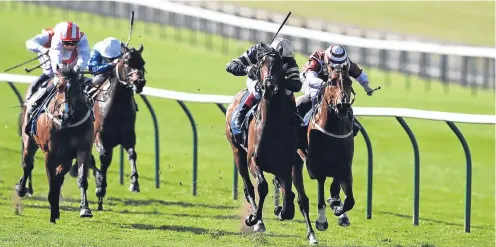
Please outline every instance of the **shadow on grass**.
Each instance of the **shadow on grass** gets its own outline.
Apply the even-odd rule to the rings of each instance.
[[[139,206],[157,204],[166,206],[170,206],[193,207],[200,207],[204,208],[221,209],[233,209],[238,208],[234,206],[218,205],[212,205],[199,203],[195,203],[168,201],[153,199],[145,200],[129,199],[117,198],[113,197],[109,197],[108,196],[107,201],[113,201],[122,203],[126,206]]]
[[[239,236],[256,234],[258,233],[248,233],[224,231],[225,230],[210,229],[198,227],[185,226],[173,225],[163,225],[159,226],[147,224],[116,224],[122,228],[126,228],[144,230],[159,230],[168,231],[183,232],[187,232],[199,235],[207,234],[213,237],[226,236]],[[268,233],[266,232],[262,234],[269,237],[298,238],[301,236],[286,234],[282,234]]]
[[[423,221],[435,223],[439,224],[443,224],[449,226],[455,226],[464,227],[464,225],[462,224],[450,222],[439,220],[432,219],[419,217],[419,221]],[[403,214],[388,212],[381,211],[377,211],[378,214],[381,214],[394,216],[402,218],[413,218],[413,216],[411,215]],[[478,226],[472,225],[469,227],[473,228],[489,230],[494,230],[494,228],[492,227],[482,226]],[[432,246],[430,245],[425,245],[428,246]]]
[[[27,201],[31,200],[49,203],[48,202],[48,200],[46,197],[36,196],[32,196],[30,197],[26,197],[22,199]],[[75,203],[79,205],[81,202],[80,198],[78,198],[62,197],[61,202],[61,203],[65,203],[67,202],[71,203]],[[104,207],[105,205],[110,206],[117,206],[117,204],[111,202],[105,201],[104,202]],[[97,201],[89,200],[88,199],[88,203],[91,205],[97,205]],[[104,210],[108,211],[107,209]]]

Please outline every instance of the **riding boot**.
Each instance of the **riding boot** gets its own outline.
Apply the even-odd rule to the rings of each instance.
[[[33,94],[38,90],[43,83],[44,82],[50,78],[48,75],[44,74],[42,74],[39,78],[30,85],[27,97],[26,96],[26,100],[29,100]]]
[[[360,130],[361,129],[359,125],[354,121],[353,108],[352,110],[351,106],[348,112],[349,117],[350,121],[350,123],[352,126],[353,132],[353,136],[356,136]]]
[[[292,106],[292,112],[293,124],[296,126],[301,126],[303,124],[303,120],[301,116],[299,114],[298,108],[297,108],[294,94],[291,94]]]
[[[246,115],[256,101],[256,100],[255,96],[251,93],[250,93],[243,103],[241,108],[238,113],[234,121],[234,125],[232,129],[235,141],[241,142],[240,139],[242,132],[242,125],[245,119]]]

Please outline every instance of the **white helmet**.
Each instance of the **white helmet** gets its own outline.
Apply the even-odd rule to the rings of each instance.
[[[293,50],[293,48],[291,44],[288,39],[282,38],[277,38],[271,43],[271,47],[278,51],[282,47],[283,50],[281,55],[284,57],[294,57]]]
[[[343,46],[335,45],[331,45],[330,47],[326,49],[325,54],[325,62],[332,65],[337,64],[341,64],[345,62],[347,62],[348,58],[347,52]]]
[[[121,56],[122,54],[121,42],[117,39],[113,37],[109,37],[98,43],[97,47],[95,48],[103,57],[108,58],[116,58]]]

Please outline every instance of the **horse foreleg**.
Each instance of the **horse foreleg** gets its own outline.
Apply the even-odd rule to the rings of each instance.
[[[281,189],[283,192],[283,206],[276,206],[274,210],[274,214],[281,220],[292,220],[294,217],[295,212],[295,208],[294,201],[295,195],[292,191],[292,183],[291,178],[289,175],[288,177],[282,178],[278,178],[278,181],[282,183]]]
[[[339,182],[340,181],[335,178],[334,178],[330,186],[330,197],[328,201],[330,208],[333,212],[340,207],[344,206],[343,205],[339,194],[340,194],[341,187]],[[345,212],[338,217],[338,224],[341,226],[345,226],[345,227],[350,225],[350,222],[348,217]]]
[[[27,138],[27,145],[24,145],[22,161],[23,169],[23,175],[20,179],[19,183],[16,186],[16,192],[18,196],[23,197],[26,195],[27,187],[26,189],[26,184],[27,180],[31,177],[32,170],[34,167],[34,156],[38,148],[38,147],[33,141],[30,136]],[[31,190],[30,193],[32,193],[32,184],[30,181],[30,186]]]
[[[78,173],[78,178],[77,180],[80,191],[81,192],[80,217],[91,217],[93,216],[89,208],[89,204],[87,198],[88,178],[87,180],[88,172],[91,160],[91,145],[88,149],[82,150],[77,150]]]
[[[257,165],[254,157],[252,157],[249,165],[250,171],[253,177],[257,178],[257,190],[259,198],[258,205],[255,212],[246,217],[245,222],[246,226],[253,226],[258,223],[257,228],[259,228],[259,231],[265,231],[265,227],[262,221],[262,213],[263,209],[264,201],[268,193],[268,184],[259,166]],[[253,229],[256,230],[258,229]]]
[[[233,147],[233,151],[235,163],[237,167],[239,173],[243,181],[244,187],[244,194],[246,201],[250,204],[251,208],[251,213],[255,212],[257,208],[257,206],[255,202],[255,196],[254,187],[251,181],[249,174],[246,156],[246,151]]]
[[[140,188],[138,179],[139,177],[137,170],[136,162],[137,158],[137,155],[134,148],[126,148],[126,150],[128,154],[128,158],[130,163],[131,171],[130,178],[131,176],[131,184],[129,188],[129,191],[134,192],[140,192]]]
[[[60,201],[60,190],[62,185],[63,179],[63,174],[57,174],[58,168],[53,155],[50,151],[45,154],[45,162],[46,172],[49,184],[49,188],[48,199],[50,206],[50,223],[56,223],[56,220],[60,218],[60,209],[59,205]]]
[[[339,179],[342,189],[346,196],[343,206],[335,207],[337,208],[333,211],[336,216],[340,216],[354,207],[355,202],[353,194],[352,183],[352,177],[351,168],[347,176]]]
[[[105,149],[107,150],[101,152],[99,156],[101,164],[100,171],[96,171],[96,177],[95,175],[96,185],[96,195],[98,198],[98,210],[103,210],[103,198],[106,194],[107,180],[107,171],[109,167],[112,160],[113,153],[113,149]]]
[[[326,177],[319,177],[321,178],[317,178],[318,184],[318,217],[316,221],[316,226],[317,230],[321,231],[325,231],[328,227],[328,223],[325,212],[325,208],[326,206],[324,196],[324,188]]]
[[[301,212],[304,218],[307,228],[307,238],[311,244],[317,244],[318,242],[314,231],[312,227],[310,218],[309,213],[309,200],[306,194],[303,181],[303,176],[302,172],[303,168],[303,162],[297,154],[295,157],[295,164],[293,167],[292,173],[293,183],[298,193],[298,204]]]

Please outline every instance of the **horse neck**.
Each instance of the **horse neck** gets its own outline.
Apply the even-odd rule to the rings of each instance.
[[[125,104],[127,102],[131,102],[131,98],[133,97],[133,94],[131,89],[125,87],[119,80],[115,73],[113,73],[109,79],[110,79],[110,85],[109,92],[107,98],[109,108],[113,108],[112,106]]]
[[[288,129],[292,128],[292,119],[290,106],[289,101],[284,94],[285,94],[285,90],[281,89],[278,95],[274,95],[270,101],[262,97],[258,108],[259,113],[260,123],[262,127],[262,133],[268,129],[272,129],[271,132],[275,130],[278,132],[287,133]]]
[[[316,122],[324,129],[329,132],[337,134],[342,134],[351,131],[352,127],[349,120],[349,116],[347,115],[342,118],[338,117],[334,110],[329,110],[330,106],[329,104],[330,100],[330,94],[328,97],[324,91],[319,109],[319,118],[316,119]]]

